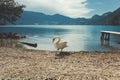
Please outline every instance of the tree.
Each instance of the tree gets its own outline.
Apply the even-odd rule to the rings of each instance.
[[[16,20],[20,17],[22,12],[23,12],[23,8],[26,6],[22,5],[21,5],[16,2],[13,0],[0,0],[0,25],[6,25],[4,24],[10,23],[15,24]]]

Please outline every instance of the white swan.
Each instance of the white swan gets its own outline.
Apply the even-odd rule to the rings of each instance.
[[[54,45],[57,50],[61,49],[61,53],[63,49],[67,47],[67,42],[60,42],[61,38],[59,37],[54,37],[53,39],[53,43],[56,39],[57,40]]]

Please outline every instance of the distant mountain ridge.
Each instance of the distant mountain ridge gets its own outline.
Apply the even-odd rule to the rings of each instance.
[[[24,11],[20,19],[17,20],[16,24],[27,25],[32,25],[36,24],[43,25],[47,24],[50,25],[120,25],[120,8],[119,8],[113,12],[109,12],[105,13],[104,14],[100,16],[101,15],[97,15],[97,14],[90,18],[89,19],[85,18],[72,18],[68,17],[58,14],[52,15],[48,15],[38,12]]]
[[[46,15],[42,13],[28,11],[24,11],[21,18],[19,20],[18,18],[17,24],[75,24],[75,19],[74,19],[64,16],[58,14],[52,15]]]

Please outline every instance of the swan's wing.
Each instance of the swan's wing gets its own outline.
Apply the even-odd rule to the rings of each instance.
[[[59,45],[63,47],[67,47],[67,42],[63,42],[59,43]]]
[[[60,42],[62,43],[57,43],[55,44],[55,48],[60,49],[65,49],[63,48],[67,47],[67,42]]]

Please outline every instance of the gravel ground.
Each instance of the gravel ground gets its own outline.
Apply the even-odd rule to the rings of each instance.
[[[46,51],[34,50],[20,49],[16,49],[10,48],[0,47],[0,80],[120,80],[120,50],[112,52],[83,52],[85,51],[77,52],[65,52],[57,54],[56,53],[55,51]]]

